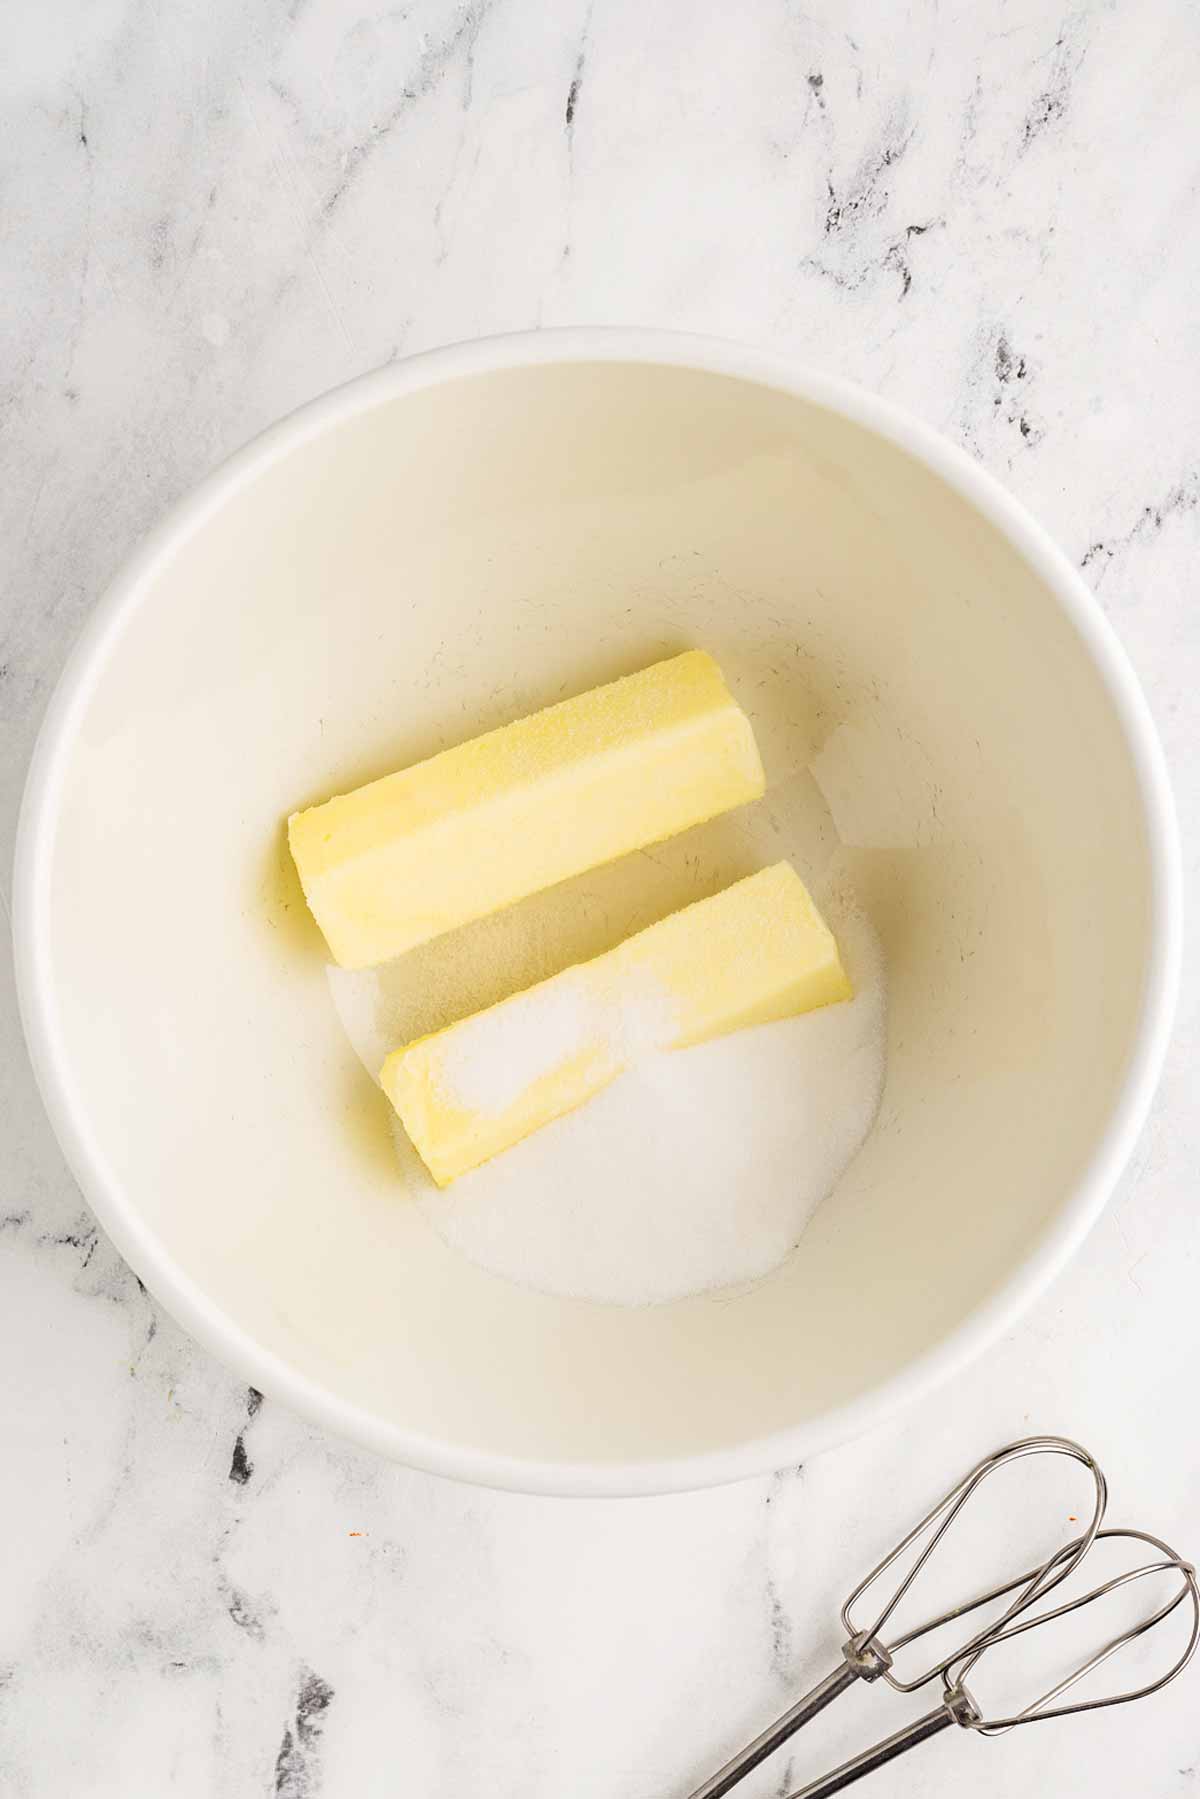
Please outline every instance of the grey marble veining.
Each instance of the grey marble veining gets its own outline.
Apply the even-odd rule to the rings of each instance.
[[[3,62],[3,479],[0,483],[0,830],[10,845],[25,765],[47,696],[82,620],[141,532],[215,461],[289,408],[352,374],[428,345],[501,329],[585,322],[675,325],[771,344],[866,383],[962,442],[1037,512],[1090,579],[1142,675],[1174,766],[1193,888],[1199,786],[1200,668],[1193,594],[1200,541],[1196,292],[1200,252],[1200,19],[1186,3],[837,4],[431,0],[384,8],[352,0],[105,0],[62,9],[13,0]],[[443,1799],[478,1790],[505,1799],[675,1799],[837,1656],[836,1601],[911,1508],[967,1458],[1028,1427],[1065,1429],[1093,1443],[1111,1471],[1122,1512],[1200,1549],[1200,1438],[1173,1439],[1197,1405],[1200,1129],[1192,1070],[1200,1039],[1194,959],[1165,1083],[1129,1176],[1078,1260],[1022,1327],[981,1365],[885,1432],[772,1480],[668,1501],[567,1503],[474,1492],[385,1465],[316,1433],[237,1383],[164,1317],[92,1224],[41,1115],[20,1045],[7,958],[0,1018],[0,1792],[15,1799]],[[1196,1687],[1138,1715],[1117,1713],[988,1742],[948,1737],[863,1791],[929,1795],[1200,1793]],[[908,1713],[879,1691],[856,1694],[746,1787],[747,1799],[780,1793]]]

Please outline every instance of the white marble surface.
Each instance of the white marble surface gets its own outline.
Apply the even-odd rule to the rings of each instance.
[[[1091,578],[1145,682],[1175,770],[1193,887],[1199,790],[1200,674],[1194,591],[1200,544],[1196,275],[1200,253],[1200,19],[1186,0],[855,3],[425,0],[390,8],[361,0],[10,0],[0,73],[5,131],[0,827],[9,845],[25,764],[46,698],[81,621],[142,530],[213,462],[285,410],[357,371],[430,344],[499,329],[578,322],[667,323],[769,343],[863,381],[963,442],[1035,509]],[[495,1497],[379,1464],[263,1404],[184,1338],[97,1235],[43,1120],[22,1053],[6,965],[0,1023],[0,1794],[33,1799],[439,1799],[480,1791],[505,1799],[674,1799],[837,1655],[833,1600],[914,1502],[969,1456],[1033,1425],[1091,1441],[1114,1478],[1114,1509],[1199,1549],[1200,1130],[1193,1071],[1200,1031],[1193,957],[1169,1069],[1134,1167],[1080,1258],[1028,1320],[980,1366],[883,1434],[770,1481],[669,1501],[586,1503]],[[1149,1707],[978,1742],[955,1733],[863,1788],[888,1795],[1200,1793],[1200,1675]],[[744,1790],[777,1795],[913,1708],[861,1689]]]

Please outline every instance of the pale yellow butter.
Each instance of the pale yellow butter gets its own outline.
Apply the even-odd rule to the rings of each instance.
[[[729,694],[715,660],[703,651],[690,651],[508,725],[289,819],[289,840],[306,898],[336,961],[348,969],[372,965],[579,873],[686,829],[763,794],[763,770],[749,722]]]
[[[686,1047],[734,1030],[791,1016],[852,996],[835,941],[793,867],[782,861],[664,919],[605,953],[391,1054],[381,1070],[382,1085],[432,1176],[442,1186],[592,1097],[646,1052]]]

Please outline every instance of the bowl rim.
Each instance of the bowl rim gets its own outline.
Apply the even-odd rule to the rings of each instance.
[[[38,1088],[67,1164],[100,1223],[136,1274],[187,1331],[242,1378],[323,1429],[410,1467],[492,1488],[565,1496],[639,1496],[701,1489],[769,1473],[864,1433],[960,1372],[1021,1317],[1063,1268],[1103,1210],[1147,1115],[1169,1040],[1181,971],[1182,879],[1178,829],[1165,759],[1147,703],[1125,652],[1081,574],[1026,508],[969,455],[905,411],[856,385],[763,348],[676,331],[617,327],[573,327],[503,334],[430,350],[365,373],[303,405],[238,449],[169,509],[118,571],[76,640],[45,713],[29,768],[18,821],[13,880],[13,944],[19,1009]],[[1109,695],[1132,764],[1148,845],[1151,915],[1141,1011],[1121,1087],[1083,1173],[1013,1274],[948,1335],[859,1397],[790,1428],[715,1451],[623,1462],[544,1461],[471,1449],[403,1428],[336,1396],[257,1341],[221,1309],[167,1252],[112,1176],[71,1087],[69,1059],[55,1022],[46,900],[55,822],[74,730],[124,621],[138,609],[156,572],[231,496],[309,440],[375,407],[465,377],[553,363],[644,363],[732,377],[826,409],[882,437],[929,469],[1002,533],[1032,567],[1072,623]]]

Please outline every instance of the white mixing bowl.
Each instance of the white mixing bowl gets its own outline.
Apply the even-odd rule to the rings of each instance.
[[[306,407],[235,456],[157,528],[97,610],[52,701],[27,787],[16,880],[19,993],[38,1078],[65,1154],[103,1225],[166,1308],[249,1381],[326,1427],[415,1466],[521,1490],[628,1493],[699,1487],[792,1462],[873,1424],[980,1352],[1060,1269],[1102,1207],[1144,1116],[1164,1047],[1177,975],[1180,905],[1172,805],[1152,724],[1123,655],[1076,572],[1021,509],[956,449],[873,398],[757,351],[668,334],[569,331],[453,347],[370,375]],[[691,644],[714,652],[753,719],[772,785],[766,802],[696,834],[715,886],[768,859],[843,860],[885,943],[890,979],[889,1080],[875,1131],[787,1264],[753,1289],[635,1310],[544,1296],[486,1274],[444,1246],[397,1188],[384,1101],[359,1069],[332,1016],[320,945],[291,872],[281,827],[288,811]],[[587,937],[568,885],[548,901],[567,961]],[[649,903],[631,875],[628,923]]]

